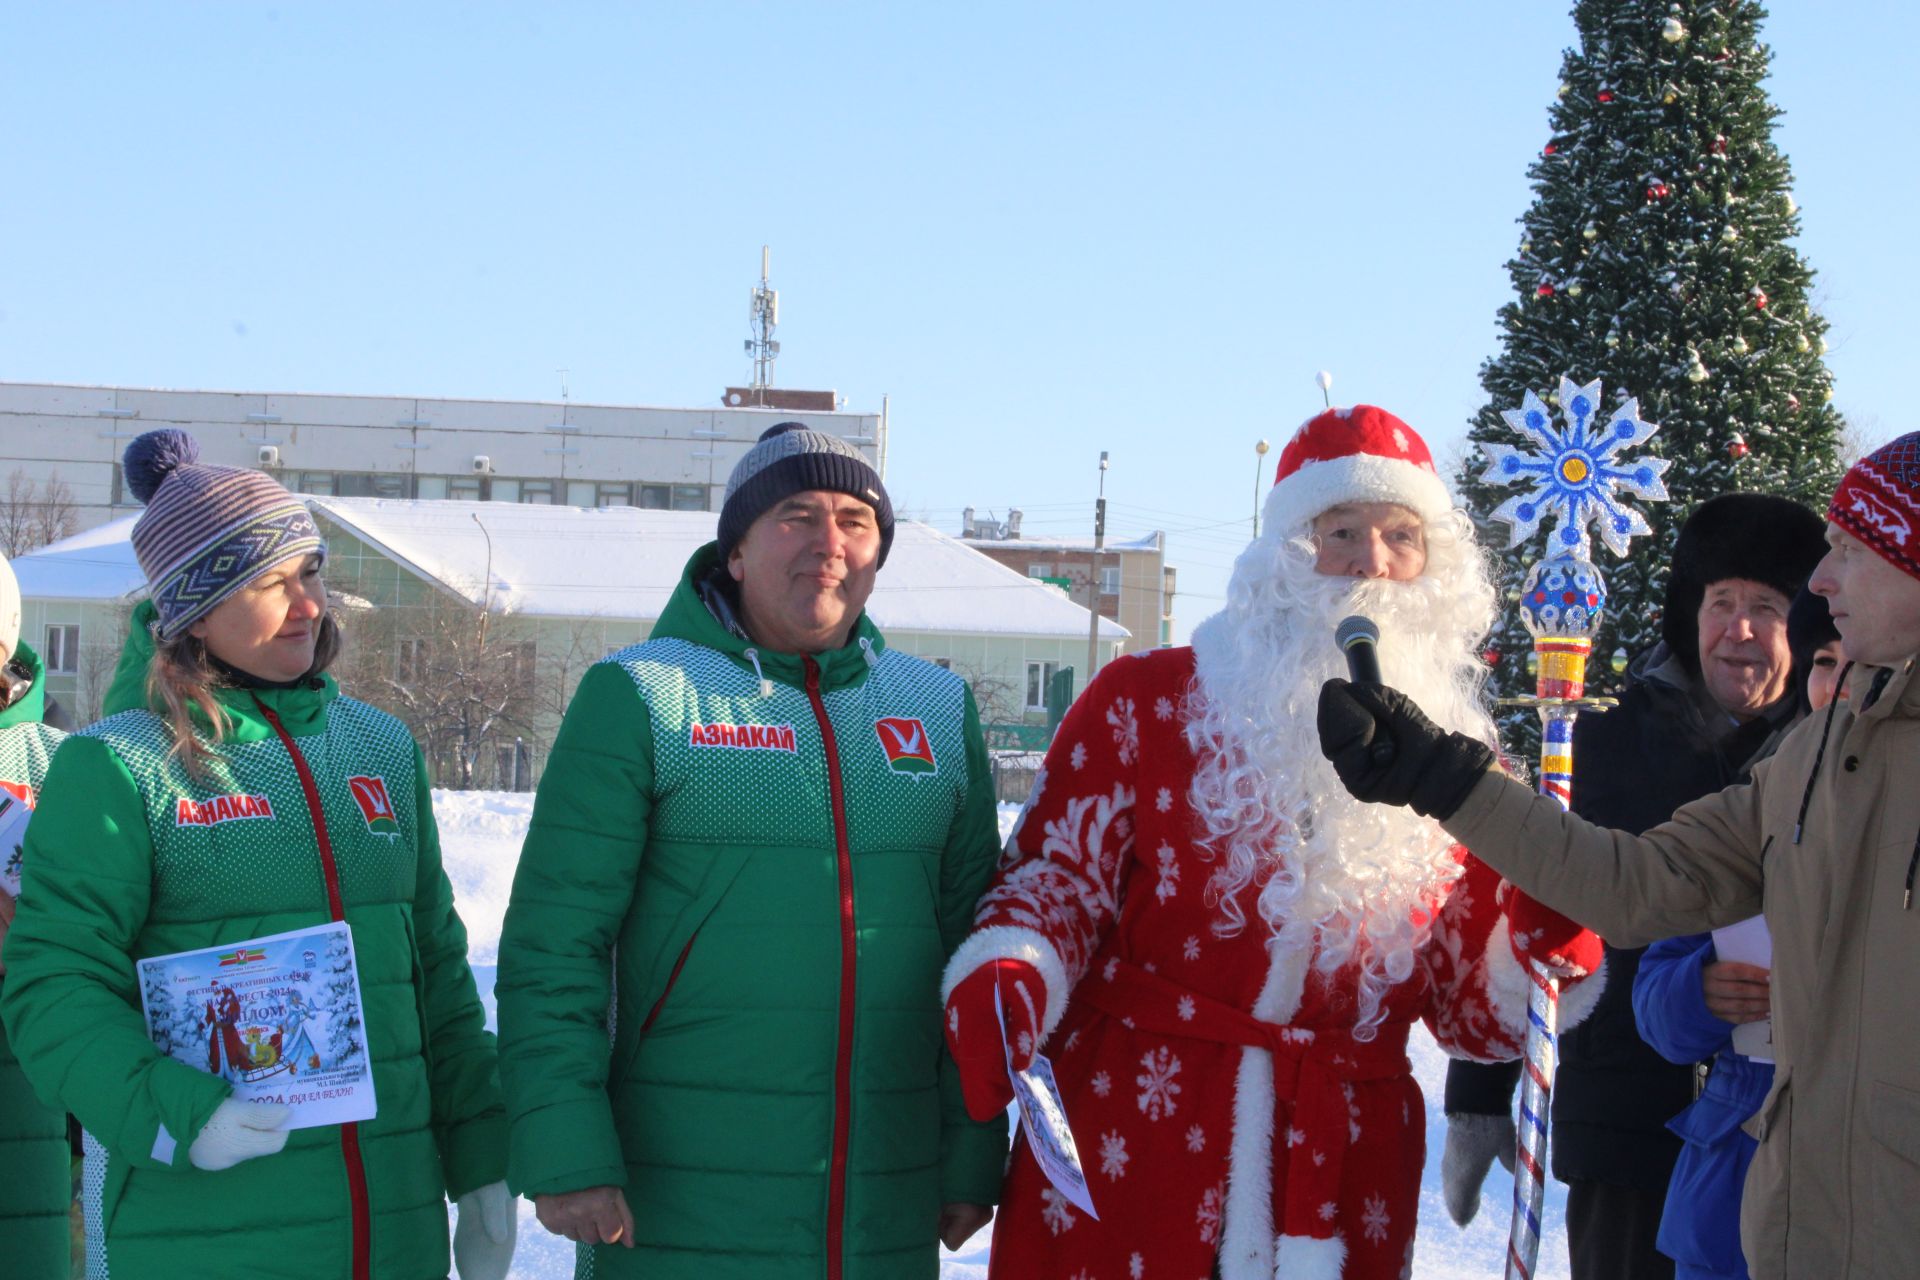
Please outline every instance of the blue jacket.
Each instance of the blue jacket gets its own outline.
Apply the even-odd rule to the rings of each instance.
[[[1652,944],[1641,959],[1631,996],[1640,1036],[1662,1056],[1676,1063],[1692,1063],[1713,1057],[1713,1067],[1701,1096],[1667,1124],[1684,1144],[1671,1179],[1657,1241],[1659,1251],[1677,1260],[1680,1276],[1748,1277],[1739,1239],[1740,1200],[1747,1171],[1757,1144],[1739,1127],[1762,1103],[1774,1078],[1774,1065],[1749,1058],[1731,1049],[1732,1025],[1707,1011],[1702,990],[1702,969],[1717,957],[1710,934],[1696,934]]]

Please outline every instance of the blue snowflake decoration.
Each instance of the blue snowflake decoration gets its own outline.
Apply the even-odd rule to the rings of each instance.
[[[1490,516],[1510,525],[1510,548],[1530,538],[1550,515],[1559,521],[1549,540],[1549,554],[1585,559],[1592,553],[1589,526],[1596,526],[1602,540],[1616,556],[1625,557],[1631,538],[1652,532],[1643,514],[1619,500],[1622,492],[1651,502],[1669,498],[1662,477],[1670,463],[1663,458],[1622,459],[1621,452],[1644,443],[1658,431],[1658,425],[1639,420],[1637,400],[1628,400],[1603,424],[1595,420],[1602,392],[1599,380],[1578,388],[1564,375],[1559,383],[1559,398],[1565,418],[1565,429],[1558,428],[1548,407],[1529,389],[1520,410],[1502,412],[1508,423],[1536,447],[1530,452],[1513,445],[1485,444],[1489,464],[1481,479],[1488,484],[1527,484],[1528,490],[1505,501]]]

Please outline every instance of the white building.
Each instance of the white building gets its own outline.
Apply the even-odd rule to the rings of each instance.
[[[539,402],[149,389],[0,382],[0,494],[16,471],[42,489],[55,476],[72,492],[79,531],[138,510],[123,483],[119,460],[128,441],[145,431],[173,425],[193,433],[206,463],[263,468],[297,491],[326,496],[475,500],[495,503],[717,511],[732,467],[768,425],[794,419],[856,445],[885,477],[888,414],[764,407],[667,408]],[[831,393],[796,393],[834,403]]]
[[[558,663],[568,695],[585,664],[648,636],[694,550],[715,537],[717,514],[616,508],[586,509],[451,500],[433,501],[314,497],[309,502],[329,542],[328,579],[351,639],[358,616],[392,622],[399,611],[430,610],[449,601],[513,622],[519,652],[511,659],[550,676]],[[1023,728],[1046,720],[1045,677],[1086,663],[1090,616],[1054,586],[1027,578],[925,525],[902,521],[867,610],[892,647],[954,669],[973,683],[985,723],[1000,726],[1009,746]],[[23,592],[23,637],[49,658],[49,691],[83,720],[97,716],[132,610],[145,585],[130,544],[132,514],[12,561]],[[556,723],[546,713],[530,731],[531,763],[513,775],[525,783],[536,778]],[[1119,656],[1129,637],[1125,628],[1102,617],[1099,644],[1102,664]],[[479,782],[505,785],[509,764],[481,772]],[[402,667],[411,660],[403,649],[381,658]],[[379,705],[377,693],[359,688],[355,694]]]

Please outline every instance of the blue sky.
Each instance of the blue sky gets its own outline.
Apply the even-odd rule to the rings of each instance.
[[[1332,370],[1335,401],[1385,404],[1451,451],[1473,410],[1536,153],[1572,23],[1551,0],[1439,5],[1383,1],[1357,5],[131,4],[10,5],[0,16],[0,379],[517,398],[557,398],[563,367],[576,401],[706,406],[750,372],[740,347],[761,244],[770,244],[782,304],[779,384],[839,390],[868,412],[891,396],[895,505],[953,532],[962,507],[1025,509],[1031,532],[1087,532],[1099,450],[1110,450],[1111,534],[1167,529],[1181,578],[1180,636],[1215,607],[1252,510],[1255,439],[1281,440],[1320,403],[1313,372]],[[1792,160],[1818,302],[1830,317],[1838,402],[1870,444],[1915,426],[1902,397],[1920,269],[1912,241],[1915,13],[1892,2],[1780,0],[1768,24],[1779,141]]]

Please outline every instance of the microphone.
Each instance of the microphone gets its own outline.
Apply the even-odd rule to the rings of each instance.
[[[1379,636],[1378,628],[1371,620],[1359,615],[1349,615],[1338,624],[1335,634],[1336,643],[1346,656],[1351,683],[1379,686],[1382,682],[1376,646]]]

